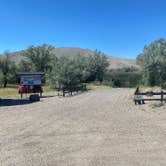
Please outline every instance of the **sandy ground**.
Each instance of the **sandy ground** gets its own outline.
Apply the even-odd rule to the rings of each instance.
[[[43,98],[40,102],[32,104],[28,103],[8,107],[0,106],[0,165],[5,166],[115,166],[166,166],[166,108],[164,107],[153,109],[150,108],[149,104],[142,106],[135,106],[132,100],[134,89],[104,89],[100,90],[90,91],[77,96],[64,98],[56,96],[48,98]]]

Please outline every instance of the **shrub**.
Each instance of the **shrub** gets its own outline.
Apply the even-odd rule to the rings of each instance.
[[[132,68],[121,68],[123,69],[118,69],[110,70],[106,77],[105,76],[105,81],[108,82],[110,82],[110,84],[116,87],[134,87],[136,86],[141,82],[142,76],[141,72],[139,70]]]
[[[161,84],[161,88],[164,89],[166,89],[166,82],[165,82]]]

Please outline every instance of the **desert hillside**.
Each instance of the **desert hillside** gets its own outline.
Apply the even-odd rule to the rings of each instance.
[[[89,49],[85,49],[76,47],[58,47],[60,48],[55,48],[54,52],[56,56],[75,56],[80,54],[81,55],[86,56],[93,55],[94,53],[93,51]],[[109,55],[105,55],[107,56],[110,63],[110,68],[117,69],[115,68],[131,67],[131,66],[136,67],[140,67],[136,64],[136,60],[132,59],[124,59],[117,57]],[[19,62],[20,60],[26,58],[21,55],[21,52],[23,51],[16,51],[18,52],[14,52],[10,53],[10,59],[16,62]],[[3,55],[0,56],[3,57]]]

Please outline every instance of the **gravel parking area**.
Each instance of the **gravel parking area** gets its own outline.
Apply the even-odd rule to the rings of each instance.
[[[104,89],[100,90],[89,91],[72,97],[53,97],[43,98],[40,102],[34,103],[30,103],[26,102],[21,104],[0,107],[0,165],[5,166],[111,166],[159,166],[166,166],[166,107],[150,108],[152,107],[148,104],[141,106],[135,106],[132,100],[134,91],[134,89]]]

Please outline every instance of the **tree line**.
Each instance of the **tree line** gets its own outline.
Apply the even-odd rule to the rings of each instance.
[[[58,57],[54,51],[54,46],[44,44],[39,46],[31,46],[21,53],[24,58],[18,63],[14,62],[10,60],[10,53],[5,53],[3,58],[0,59],[0,84],[4,87],[6,87],[8,83],[16,83],[15,71],[29,71],[27,72],[40,71],[45,72],[45,76],[43,80],[44,83],[53,86],[54,88],[61,87],[69,88],[80,85],[80,84],[95,81],[102,83],[104,79],[104,77],[109,65],[107,58],[104,54],[96,50],[93,55],[85,56],[80,55],[72,57],[62,56]]]
[[[24,58],[18,63],[16,63],[10,60],[10,54],[6,52],[4,55],[4,58],[1,58],[0,63],[0,86],[6,87],[8,83],[16,83],[17,81],[15,74],[15,71],[40,71],[45,72],[45,76],[43,80],[44,84],[50,85],[55,88],[60,88],[65,87],[63,88],[71,89],[81,85],[82,84],[92,82],[97,82],[101,84],[105,84],[111,86],[121,87],[136,86],[138,82],[140,75],[137,69],[133,68],[126,68],[114,70],[110,69],[110,65],[106,56],[100,51],[96,50],[93,55],[85,56],[81,55],[66,57],[68,56],[56,56],[56,52],[54,50],[54,46],[44,44],[39,46],[31,46],[21,53]]]

